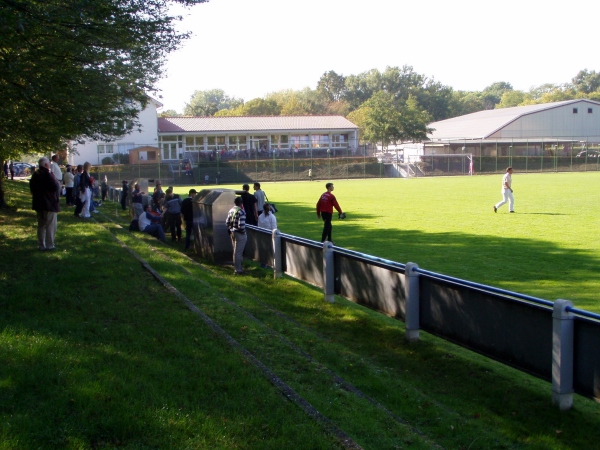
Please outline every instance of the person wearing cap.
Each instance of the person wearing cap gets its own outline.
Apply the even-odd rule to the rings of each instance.
[[[189,196],[182,201],[181,206],[181,213],[185,221],[186,232],[185,247],[186,250],[190,248],[191,244],[191,237],[193,230],[193,199],[197,192],[194,188],[189,190]]]

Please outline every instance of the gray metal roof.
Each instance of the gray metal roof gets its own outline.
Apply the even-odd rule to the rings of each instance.
[[[427,136],[433,141],[437,140],[464,139],[484,139],[489,137],[496,132],[523,116],[560,107],[574,103],[583,102],[595,105],[600,105],[600,103],[584,99],[566,100],[565,101],[516,107],[486,110],[441,121],[431,123],[427,126],[435,130]]]
[[[340,130],[356,130],[357,126],[342,116],[246,116],[242,117],[163,117],[158,119],[158,133],[198,132],[202,133],[245,132],[255,131],[260,132],[295,131]]]

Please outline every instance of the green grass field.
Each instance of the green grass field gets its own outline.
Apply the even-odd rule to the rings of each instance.
[[[551,300],[563,298],[573,301],[577,307],[599,312],[600,277],[600,239],[597,234],[600,229],[600,173],[513,174],[516,214],[509,214],[506,204],[495,215],[492,206],[501,199],[501,175],[414,179],[335,180],[335,195],[348,217],[345,221],[334,219],[333,239],[336,245],[403,263],[411,261],[426,269]],[[327,180],[312,182],[280,183],[263,183],[262,187],[279,209],[278,222],[282,232],[320,241],[322,226],[314,211],[316,202]]]
[[[128,233],[129,215],[108,201],[91,220],[76,219],[67,207],[60,213],[56,252],[36,251],[35,219],[26,182],[6,183],[10,209],[0,211],[0,450],[45,449],[283,449],[334,449],[345,448],[329,428],[289,400],[246,355],[252,355],[335,426],[365,449],[458,449],[463,450],[518,449],[589,450],[600,440],[600,410],[594,401],[576,396],[573,410],[561,411],[551,404],[551,384],[422,332],[420,342],[406,343],[404,323],[338,297],[333,305],[323,300],[322,290],[287,277],[277,279],[254,263],[246,260],[247,277],[233,277],[230,266],[219,266],[184,256],[182,241],[162,243],[144,233]],[[280,219],[283,231],[318,238],[321,226],[312,212],[313,199],[321,193],[323,183],[265,185],[268,195],[281,206]],[[377,254],[378,250],[361,237],[360,210],[350,208],[350,188],[382,189],[386,182],[337,183],[340,200],[350,215],[348,222],[336,223],[337,243]],[[128,250],[134,252],[249,353],[243,354],[186,307],[181,298],[159,283]],[[519,215],[493,214],[490,203],[483,215],[496,222],[519,219]],[[292,195],[303,190],[310,201],[293,203]],[[415,180],[416,184],[439,183],[445,180]],[[398,181],[394,186],[409,186],[414,180]],[[466,180],[446,180],[448,188]],[[384,249],[387,237],[377,243]],[[402,228],[390,232],[403,236]],[[408,223],[405,213],[399,223]]]

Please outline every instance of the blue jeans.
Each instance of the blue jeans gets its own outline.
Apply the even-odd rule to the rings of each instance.
[[[165,234],[161,225],[159,224],[150,224],[152,225],[147,225],[143,231],[144,232],[156,237],[160,240],[164,242],[166,241],[166,239]]]

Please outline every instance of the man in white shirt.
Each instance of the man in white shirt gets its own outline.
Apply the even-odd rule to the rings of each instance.
[[[503,200],[498,203],[493,207],[495,212],[503,205],[508,202],[509,204],[509,212],[514,214],[514,199],[512,185],[512,176],[513,171],[512,167],[508,167],[502,181],[502,190]]]
[[[62,183],[63,178],[63,174],[58,163],[58,155],[56,154],[51,157],[51,172],[54,174],[56,179],[61,183]]]
[[[164,231],[160,223],[161,217],[160,215],[156,215],[156,216],[151,213],[152,209],[150,204],[148,204],[144,207],[144,211],[138,218],[138,224],[140,231],[147,233],[155,237],[163,242],[166,242],[166,239]]]
[[[258,215],[261,215],[263,212],[263,206],[264,208],[266,194],[265,193],[261,188],[260,183],[256,182],[255,182],[253,187],[254,191],[254,196],[256,197],[257,201],[257,202],[256,206]]]

